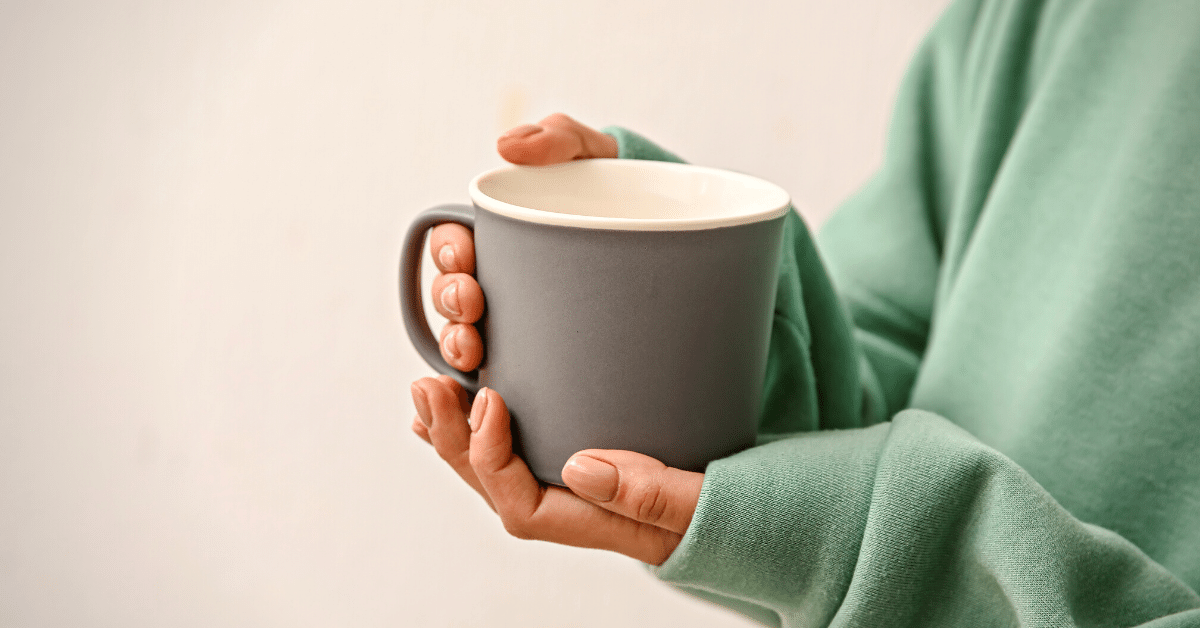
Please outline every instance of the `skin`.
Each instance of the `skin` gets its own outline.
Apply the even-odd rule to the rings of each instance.
[[[570,489],[541,485],[521,459],[513,454],[509,412],[499,393],[483,388],[471,406],[462,387],[447,376],[421,378],[410,387],[417,413],[411,428],[496,512],[507,531],[515,537],[618,552],[653,565],[661,565],[677,547],[695,512],[704,475],[668,467],[644,454],[616,450],[587,450],[576,453],[563,468],[562,477]],[[431,287],[434,307],[450,321],[439,335],[442,354],[450,365],[465,372],[480,365],[484,348],[475,324],[484,312],[484,295],[473,277],[475,262],[471,230],[456,224],[443,224],[432,230],[430,244],[439,274]],[[505,133],[497,141],[497,150],[505,160],[522,165],[546,165],[587,158],[618,157],[615,139],[559,113],[532,124],[521,125]]]

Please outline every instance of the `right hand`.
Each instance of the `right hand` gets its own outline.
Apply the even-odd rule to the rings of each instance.
[[[440,334],[439,345],[443,356],[449,365],[461,371],[472,371],[480,365],[483,355],[482,339],[475,325],[484,310],[484,295],[474,278],[475,260],[472,231],[461,225],[446,222],[431,231],[430,247],[439,273],[433,282],[432,293],[435,309],[449,321]],[[521,165],[549,165],[590,158],[616,158],[618,149],[615,138],[584,125],[564,114],[555,113],[535,124],[525,124],[509,130],[497,140],[497,150],[506,161]]]

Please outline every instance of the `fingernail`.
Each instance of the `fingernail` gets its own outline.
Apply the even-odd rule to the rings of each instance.
[[[456,268],[455,263],[455,254],[453,246],[449,244],[444,244],[439,250],[438,255],[438,259],[443,269],[450,271]]]
[[[431,415],[428,400],[425,392],[414,382],[410,388],[414,404],[417,410],[418,415],[427,428],[431,426]]]
[[[447,311],[456,316],[461,314],[459,307],[458,282],[455,281],[446,286],[441,293],[441,301],[443,306]]]
[[[472,432],[478,431],[488,404],[488,390],[485,386],[477,392],[471,411],[469,418],[469,425]]]
[[[457,343],[459,334],[461,333],[459,329],[455,328],[443,336],[441,343],[443,350],[451,360],[457,361],[461,356]]]
[[[563,480],[573,491],[591,499],[602,502],[607,502],[614,498],[618,488],[619,478],[617,470],[613,465],[598,459],[582,455],[576,455],[567,462],[562,471]]]
[[[542,131],[544,129],[540,126],[535,124],[523,124],[504,133],[501,137],[501,139],[513,139],[522,138]]]

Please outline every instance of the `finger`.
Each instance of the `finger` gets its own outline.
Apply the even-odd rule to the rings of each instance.
[[[563,113],[554,113],[539,122],[540,126],[550,129],[558,129],[578,137],[583,149],[576,154],[575,159],[594,158],[617,158],[619,147],[614,137],[583,124]]]
[[[517,538],[538,540],[579,547],[617,552],[648,564],[661,565],[672,553],[682,540],[682,535],[663,528],[631,519],[601,508],[580,498],[569,490],[558,486],[550,486],[543,489],[544,493],[537,508],[522,518],[502,518],[506,529]],[[499,513],[501,508],[496,505],[495,510]]]
[[[426,377],[412,384],[413,403],[417,408],[419,417],[426,426],[430,441],[438,455],[467,483],[481,495],[491,507],[491,501],[470,464],[468,448],[470,441],[470,433],[460,394],[461,386],[448,377],[435,379]]]
[[[427,443],[432,444],[428,431],[428,429],[422,421],[419,415],[414,417],[411,427],[412,431],[419,437]]]
[[[527,124],[514,128],[500,137],[497,142],[497,150],[504,159],[513,163],[524,165],[550,165],[580,159],[598,157],[618,157],[618,148],[615,138],[584,125],[564,114],[557,113],[545,118],[536,125]]]
[[[478,330],[474,325],[455,323],[449,323],[443,329],[439,338],[441,353],[446,362],[456,369],[465,372],[473,370],[481,364],[483,356],[483,343]]]
[[[434,279],[431,290],[435,309],[450,321],[462,323],[475,323],[482,315],[485,303],[482,289],[473,277],[464,273],[438,274]]]
[[[641,522],[651,524],[683,535],[689,526],[698,502],[704,475],[669,467],[655,459],[635,452],[614,450],[586,450],[576,454],[567,462],[562,471],[563,482],[577,494],[605,509]]]
[[[429,247],[435,264],[442,273],[462,273],[473,274],[475,269],[475,261],[473,233],[468,227],[455,223],[445,223],[437,226],[431,231]]]
[[[469,415],[471,407],[467,391],[452,378],[446,375],[440,375],[435,378],[457,393],[458,400],[460,409],[464,415]]]
[[[477,395],[471,416],[473,430],[470,448],[471,464],[507,530],[518,538],[535,539],[576,546],[615,551],[651,564],[662,564],[679,543],[681,536],[666,529],[636,521],[599,507],[560,487],[543,487],[522,460],[513,454],[509,414],[502,397],[485,387]]]
[[[522,165],[550,165],[574,160],[582,151],[582,143],[577,135],[556,128],[532,124],[525,124],[508,131],[497,139],[497,150],[501,157],[512,163]]]

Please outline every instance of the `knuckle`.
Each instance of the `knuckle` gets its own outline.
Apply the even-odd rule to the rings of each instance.
[[[477,444],[469,448],[468,457],[469,464],[476,470],[477,474],[484,475],[493,473],[501,467],[503,463],[500,459],[503,453],[494,446],[488,447]]]
[[[652,564],[659,566],[663,564],[671,555],[680,542],[680,537],[676,535],[663,533],[658,535],[655,551]]]
[[[642,481],[635,485],[630,492],[629,503],[633,506],[637,519],[644,522],[653,524],[661,521],[666,513],[668,506],[667,494],[659,483]]]
[[[441,434],[438,434],[433,437],[435,450],[441,459],[448,463],[453,463],[459,453],[447,445],[444,438],[440,438]]]
[[[546,117],[543,121],[543,124],[559,124],[557,125],[568,124],[573,122],[572,118],[566,114],[561,112],[555,112]]]
[[[450,465],[457,470],[467,470],[471,469],[469,461],[469,450],[459,450],[452,458],[447,460]]]
[[[444,460],[448,461],[457,454],[457,447],[454,446],[453,440],[441,424],[435,423],[427,432],[437,454]]]
[[[468,457],[468,462],[478,475],[483,475],[491,472],[494,463],[490,458],[490,453],[487,448],[476,445],[469,448]]]
[[[467,455],[465,451],[460,450],[451,454],[441,456],[446,464],[452,469],[461,477],[465,479],[473,475],[471,468],[466,462]]]
[[[534,540],[536,537],[532,524],[525,518],[502,514],[501,518],[504,528],[509,535],[521,540]]]
[[[452,378],[446,375],[439,375],[435,378],[440,382],[456,396],[461,396],[464,392],[462,385]]]
[[[468,445],[467,460],[475,471],[476,476],[483,477],[493,476],[504,468],[511,458],[512,450],[503,443],[482,444],[476,442]]]

